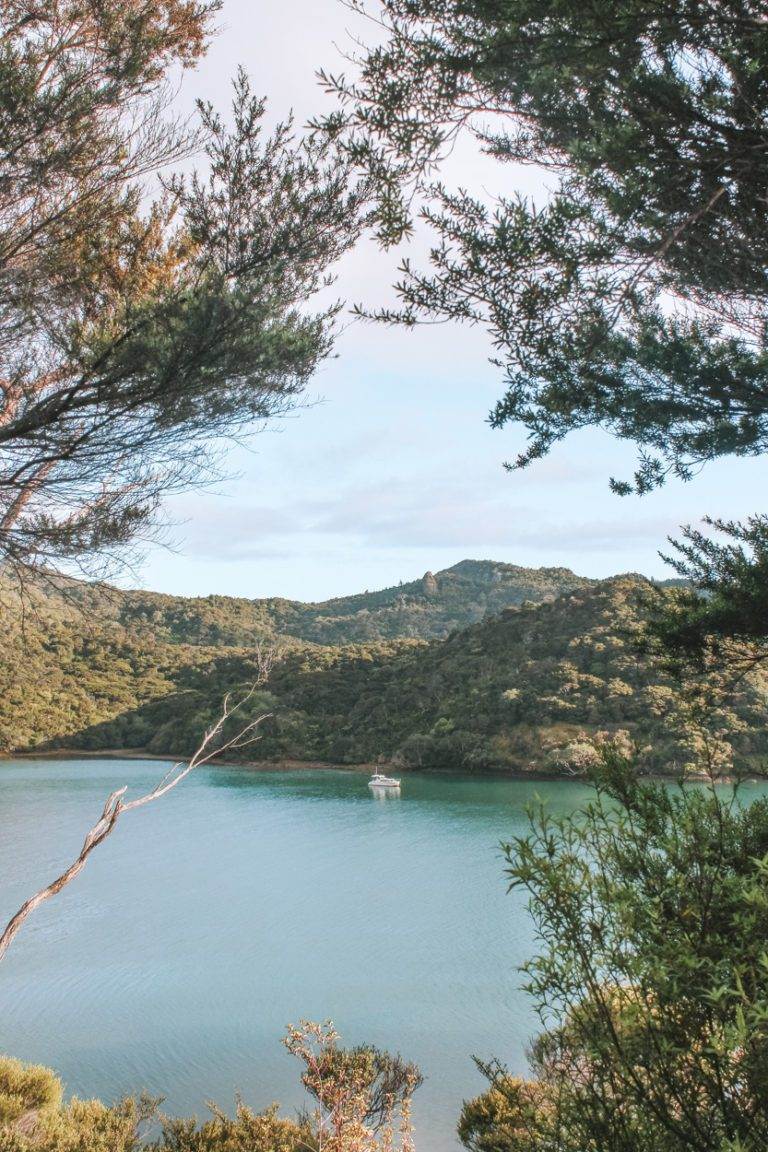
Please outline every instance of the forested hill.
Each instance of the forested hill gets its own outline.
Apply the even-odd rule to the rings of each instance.
[[[701,739],[682,714],[676,685],[638,656],[631,637],[641,617],[647,581],[632,576],[587,583],[550,601],[510,607],[437,640],[409,638],[330,646],[283,635],[281,656],[265,688],[252,702],[255,709],[272,713],[250,758],[312,760],[344,764],[388,760],[400,766],[468,770],[579,770],[585,754],[583,735],[604,732],[635,741],[645,766],[662,771],[695,761]],[[186,601],[135,593],[110,600],[107,612],[77,610],[55,593],[42,598],[23,623],[18,613],[6,608],[2,621],[5,639],[0,655],[0,750],[129,749],[172,755],[188,754],[217,713],[223,693],[252,684],[258,668],[253,643],[211,643],[214,628],[236,628],[235,601],[223,600],[229,616],[216,614],[220,600]],[[737,694],[715,719],[739,766],[753,766],[768,755],[768,673],[757,671],[740,682]],[[252,637],[269,637],[253,625]],[[158,618],[145,616],[152,602]],[[210,615],[195,607],[210,604]]]
[[[404,638],[435,639],[515,604],[549,600],[562,593],[589,585],[590,581],[564,568],[527,568],[495,562],[465,560],[450,568],[398,586],[315,603],[306,603],[279,598],[251,599],[214,595],[202,598],[179,597],[141,591],[127,591],[60,578],[49,579],[35,589],[36,604],[45,616],[68,617],[78,610],[86,621],[112,622],[161,642],[219,646],[243,646],[282,637],[330,645]]]

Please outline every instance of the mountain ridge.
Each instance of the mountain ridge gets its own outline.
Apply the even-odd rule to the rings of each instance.
[[[538,602],[595,582],[564,568],[529,568],[492,561],[464,560],[435,574],[428,572],[420,579],[370,592],[357,593],[324,601],[296,601],[281,597],[249,598],[213,594],[203,597],[190,597],[140,590],[127,590],[55,576],[38,583],[38,607],[65,613],[74,609],[166,638],[172,642],[238,645],[259,643],[280,637],[320,644],[358,643],[409,638],[438,639],[481,618],[527,600]]]

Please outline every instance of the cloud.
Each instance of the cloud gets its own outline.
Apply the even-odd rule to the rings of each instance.
[[[559,523],[550,521],[531,528],[519,537],[522,542],[542,550],[562,552],[588,551],[592,552],[617,551],[628,545],[649,541],[663,547],[668,535],[674,533],[679,527],[674,519],[665,517],[649,517],[641,519],[628,516],[595,520],[573,521]]]
[[[523,486],[553,485],[557,486],[579,482],[599,480],[607,487],[607,472],[605,466],[599,466],[559,454],[547,456],[530,464],[526,469],[516,474]]]
[[[599,518],[548,515],[533,505],[509,505],[503,483],[472,491],[457,479],[445,484],[385,479],[374,483],[344,486],[331,497],[326,493],[310,499],[288,498],[276,507],[212,497],[185,498],[176,511],[186,511],[188,522],[179,525],[174,534],[185,556],[234,562],[269,557],[300,558],[307,552],[340,546],[379,550],[444,549],[469,553],[481,548],[508,555],[519,547],[545,553],[607,552],[646,540],[659,547],[678,525],[670,517],[627,515]]]
[[[273,548],[277,541],[294,537],[302,531],[302,524],[285,509],[231,502],[225,499],[186,497],[175,502],[169,510],[172,546],[188,555],[203,559],[218,559],[237,560],[264,556],[269,548],[269,555],[289,555],[290,550]]]
[[[464,545],[509,544],[514,534],[513,523],[519,516],[530,514],[524,509],[510,510],[499,494],[469,493],[464,486],[455,482],[443,484],[398,481],[394,483],[385,481],[360,487],[348,492],[315,520],[314,529],[324,534],[355,536],[367,545],[454,547]]]

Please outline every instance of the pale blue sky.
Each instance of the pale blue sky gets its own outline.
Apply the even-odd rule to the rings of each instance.
[[[591,577],[635,569],[655,576],[668,574],[657,554],[668,533],[705,513],[738,518],[761,508],[768,485],[768,460],[724,461],[710,467],[691,484],[673,483],[644,499],[615,497],[608,489],[608,476],[631,476],[635,450],[598,432],[579,433],[525,472],[506,474],[501,462],[514,457],[524,440],[520,430],[491,431],[485,419],[501,390],[500,372],[488,364],[489,343],[482,331],[436,325],[411,332],[348,322],[331,359],[309,387],[311,406],[254,437],[250,449],[232,448],[225,464],[231,477],[212,491],[174,498],[169,504],[174,550],[152,548],[140,570],[145,587],[177,594],[279,595],[309,600],[395,584],[470,557],[530,565],[564,565]],[[246,66],[256,90],[269,96],[272,116],[281,116],[294,106],[301,121],[327,99],[315,85],[314,70],[321,65],[338,71],[352,18],[338,0],[225,0],[219,33],[204,63],[184,80],[179,99],[186,106],[197,94],[226,106],[229,80],[239,62]],[[366,244],[344,261],[336,290],[350,301],[380,302],[389,298],[395,258]],[[541,195],[541,183],[531,169],[519,174],[481,161],[468,148],[454,155],[447,176],[456,182],[511,192],[516,181]],[[427,238],[419,234],[415,251],[423,250]]]

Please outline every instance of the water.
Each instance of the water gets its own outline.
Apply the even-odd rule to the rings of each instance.
[[[427,1079],[415,1101],[416,1146],[423,1152],[452,1150],[461,1102],[484,1088],[471,1056],[500,1058],[520,1073],[536,1022],[515,970],[532,950],[532,929],[521,894],[508,894],[499,842],[526,830],[525,806],[538,793],[557,811],[580,804],[588,791],[580,784],[408,776],[401,797],[374,798],[357,773],[329,771],[261,772],[215,768],[198,771],[158,804],[128,814],[70,887],[32,915],[0,968],[0,1050],[56,1068],[70,1092],[109,1099],[143,1089],[165,1096],[168,1113],[202,1113],[209,1098],[228,1106],[237,1092],[259,1109],[279,1099],[287,1115],[304,1103],[297,1064],[280,1043],[286,1024],[305,1018],[334,1021],[346,1043],[371,1042],[417,1061]],[[167,766],[153,761],[68,760],[0,763],[0,919],[3,923],[22,901],[72,861],[110,791],[127,782],[132,795],[153,785]]]

